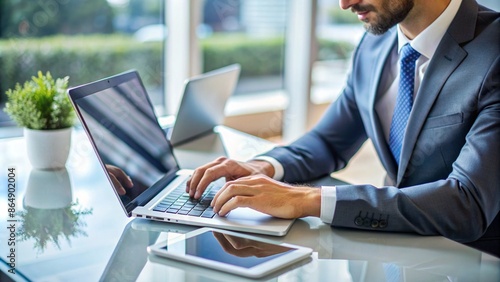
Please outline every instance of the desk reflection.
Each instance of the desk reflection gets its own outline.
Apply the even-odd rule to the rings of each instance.
[[[285,237],[259,236],[273,240],[312,248],[314,252],[312,261],[277,274],[283,281],[343,281],[389,281],[390,269],[398,269],[398,281],[476,281],[479,276],[484,281],[494,281],[496,271],[482,265],[480,252],[441,237],[425,237],[409,234],[379,233],[349,230],[334,229],[315,218],[298,219]],[[214,277],[219,281],[235,281],[235,276],[162,258],[153,257],[147,254],[146,246],[180,236],[179,233],[186,233],[197,228],[175,224],[152,222],[142,219],[134,219],[126,227],[102,277],[101,281],[143,281],[163,277],[172,281],[183,281],[188,278],[194,281],[213,281]],[[235,250],[242,249],[241,242],[233,242],[232,246]]]
[[[34,240],[34,248],[38,253],[42,253],[46,248],[48,243],[51,242],[60,249],[60,240],[64,238],[69,244],[72,237],[85,236],[87,235],[84,229],[86,225],[84,217],[92,213],[92,209],[83,209],[78,207],[78,202],[72,202],[72,190],[70,178],[66,168],[58,170],[31,170],[27,186],[26,193],[23,199],[23,210],[19,211],[18,216],[21,223],[20,227],[16,234],[19,241]]]
[[[329,264],[324,261],[348,260],[352,281],[389,281],[388,266],[394,266],[400,269],[399,281],[476,281],[480,273],[481,261],[481,252],[439,236],[422,236],[411,234],[374,232],[334,228],[322,223],[318,218],[304,218],[296,221],[283,241],[287,243],[297,244],[311,248],[318,253],[318,258],[322,267]]]
[[[254,256],[260,258],[266,257],[286,252],[290,250],[289,248],[278,245],[275,245],[244,238],[232,236],[227,234],[216,232],[212,232],[213,235],[217,240],[224,250],[226,252],[235,256],[242,257],[249,257]]]
[[[227,273],[160,257],[153,255],[147,254],[147,246],[157,243],[174,239],[183,234],[196,230],[197,227],[175,224],[155,222],[137,218],[127,224],[111,257],[99,281],[214,281],[223,282],[246,281],[267,281],[310,262],[310,259],[303,260],[260,279],[251,279]],[[243,246],[244,242],[237,243],[233,240],[235,246]],[[282,250],[274,250],[273,253],[278,253]]]
[[[64,168],[59,170],[42,170],[32,169],[30,172],[23,204],[28,207],[40,209],[54,209],[63,208],[69,205],[72,200],[72,187],[68,171]]]

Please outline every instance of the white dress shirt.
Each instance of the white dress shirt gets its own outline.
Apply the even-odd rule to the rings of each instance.
[[[388,60],[387,67],[384,69],[379,90],[383,94],[376,103],[375,110],[381,122],[381,123],[387,143],[389,138],[390,127],[397,97],[399,81],[399,53],[401,49],[406,43],[410,43],[413,49],[422,54],[416,62],[416,68],[414,94],[413,99],[417,96],[418,90],[428,65],[434,54],[441,40],[456,14],[461,4],[462,0],[451,0],[448,6],[436,20],[412,40],[409,40],[397,25],[398,48],[394,49]],[[323,186],[321,192],[321,211],[320,218],[324,223],[332,224],[336,203],[336,186]],[[273,178],[280,181],[284,175],[284,168],[278,161],[273,158],[262,156],[255,159],[267,161],[273,165],[275,172]]]

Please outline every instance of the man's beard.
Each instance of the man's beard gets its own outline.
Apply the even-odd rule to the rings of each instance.
[[[371,33],[376,35],[380,35],[386,32],[391,28],[405,19],[410,11],[414,5],[414,0],[401,0],[399,1],[394,1],[384,2],[382,5],[382,11],[377,11],[373,5],[359,6],[361,5],[357,4],[351,7],[352,12],[360,12],[371,11],[376,12],[377,17],[375,19],[373,23],[365,22],[364,26],[367,31]],[[399,2],[397,3],[390,3],[392,2]]]

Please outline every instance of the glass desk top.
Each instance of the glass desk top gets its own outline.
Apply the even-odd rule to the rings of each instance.
[[[26,156],[24,138],[0,139],[0,182],[7,187],[8,168],[15,168],[15,194],[16,222],[9,221],[9,197],[5,188],[0,194],[0,270],[4,273],[0,280],[8,277],[17,281],[247,281],[244,278],[149,255],[146,250],[147,246],[161,241],[170,240],[198,227],[127,218],[116,198],[83,132],[74,129],[70,156],[65,169],[54,171],[32,170]],[[264,281],[390,281],[388,277],[395,274],[399,281],[497,281],[500,276],[500,260],[476,250],[439,236],[427,237],[409,234],[382,233],[331,228],[316,218],[308,217],[296,221],[287,235],[283,237],[261,236],[279,242],[285,242],[313,248],[314,252],[310,259],[295,264],[259,280]],[[222,138],[225,147],[244,144],[247,150],[228,148],[225,153],[242,152],[238,159],[245,159],[258,152],[259,148],[268,149],[270,144],[228,129],[221,129],[226,137]],[[15,240],[14,260],[8,243],[13,235]],[[8,274],[12,260],[15,264],[15,274]],[[183,154],[197,154],[196,150],[189,152],[188,148],[183,148]],[[12,224],[16,229],[11,231]]]

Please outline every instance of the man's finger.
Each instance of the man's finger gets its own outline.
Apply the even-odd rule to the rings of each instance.
[[[203,177],[208,169],[217,165],[224,161],[227,158],[223,157],[221,157],[217,159],[196,169],[193,173],[191,177],[186,184],[186,193],[189,193],[191,197],[193,197],[197,189],[202,189],[200,190],[204,191],[210,182],[206,183],[202,182]]]
[[[215,207],[214,208],[214,212],[215,212],[220,216],[224,217],[225,216],[231,211],[237,208],[242,207],[251,207],[252,197],[250,196],[239,195],[230,198],[226,201],[222,202],[220,198]]]

